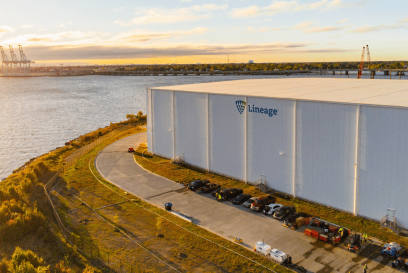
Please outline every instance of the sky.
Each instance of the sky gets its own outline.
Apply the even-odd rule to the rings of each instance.
[[[130,0],[115,1],[107,0],[78,0],[62,1],[40,0],[21,0],[17,2],[8,1],[2,2],[0,13],[0,46],[3,46],[10,59],[9,44],[18,52],[18,45],[22,45],[28,59],[36,62],[36,66],[54,64],[75,65],[108,64],[221,63],[239,63],[251,61],[258,62],[315,62],[360,61],[362,47],[368,44],[372,61],[408,60],[408,1],[398,0],[393,1],[379,0],[244,0],[206,0],[152,0],[148,1]]]

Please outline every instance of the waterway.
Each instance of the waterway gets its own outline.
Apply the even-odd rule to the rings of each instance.
[[[46,153],[55,148],[63,146],[66,142],[86,133],[106,126],[113,122],[117,122],[125,120],[128,113],[136,114],[140,111],[146,112],[146,87],[187,84],[203,82],[233,80],[247,78],[258,78],[260,77],[214,76],[187,76],[149,77],[85,76],[83,77],[50,77],[20,78],[0,77],[0,181],[12,173],[12,171],[21,166],[30,159]]]
[[[11,174],[13,170],[21,166],[30,159],[62,146],[68,141],[88,132],[107,126],[112,122],[118,122],[126,119],[126,114],[131,113],[135,114],[139,111],[146,112],[146,87],[187,84],[203,82],[232,80],[254,78],[275,78],[280,76],[179,76],[156,77],[150,76],[143,77],[92,76],[82,77],[54,77],[18,78],[0,77],[0,180]],[[297,76],[293,75],[289,77],[315,77],[313,76]]]

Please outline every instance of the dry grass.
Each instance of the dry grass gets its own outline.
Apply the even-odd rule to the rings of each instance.
[[[126,232],[131,238],[148,249],[163,260],[183,272],[266,272],[266,269],[218,246],[208,240],[213,241],[252,259],[278,272],[292,272],[240,246],[195,225],[187,222],[167,212],[141,200],[135,196],[127,195],[134,202],[128,202],[98,210],[99,214],[122,231]],[[98,174],[97,176],[107,187],[98,182],[89,170],[88,164],[98,152],[112,140],[99,146],[79,160],[75,166],[64,177],[65,183],[58,198],[60,205],[61,214],[66,224],[76,233],[87,239],[92,239],[99,248],[114,254],[118,258],[125,260],[141,270],[150,272],[169,271],[169,267],[164,267],[155,259],[126,238],[111,227],[88,208],[81,205],[74,195],[79,196],[94,209],[124,201],[127,200],[106,187],[124,195],[124,191],[105,181]],[[163,234],[164,238],[157,237],[157,233]],[[205,237],[209,240],[201,238],[195,234]],[[160,217],[161,216],[172,221],[170,222]],[[65,187],[68,183],[70,190]],[[97,173],[93,165],[92,170]],[[90,220],[85,223],[83,219]]]
[[[305,212],[317,217],[359,232],[366,233],[370,236],[375,237],[386,242],[397,242],[408,247],[408,239],[398,235],[387,229],[382,228],[379,223],[371,221],[343,212],[301,200],[277,195],[277,203],[285,205],[294,205],[298,211]],[[173,164],[167,159],[156,156],[149,158],[145,158],[135,153],[135,158],[138,163],[145,168],[150,171],[167,178],[176,182],[185,184],[197,179],[205,179],[218,184],[225,188],[241,188],[244,192],[253,196],[263,196],[267,195],[255,187],[236,180],[215,174],[186,165],[177,165]],[[136,150],[141,154],[147,149],[140,147]]]
[[[65,260],[68,254],[70,262],[74,259],[75,267],[85,268],[87,262],[86,258],[81,256],[65,242],[54,221],[54,217],[46,201],[46,197],[42,186],[51,178],[62,165],[66,157],[73,153],[76,149],[88,144],[99,136],[107,133],[117,128],[117,123],[78,138],[76,142],[71,145],[66,145],[56,149],[29,161],[0,183],[0,234],[6,233],[0,237],[0,260],[9,261],[16,247],[20,247],[25,250],[30,250],[44,259],[46,264],[51,265],[52,273],[60,262]],[[8,231],[11,227],[12,231]]]

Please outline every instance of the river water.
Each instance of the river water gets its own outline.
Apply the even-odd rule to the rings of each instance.
[[[81,135],[108,125],[112,122],[123,121],[128,113],[136,114],[139,110],[146,112],[146,87],[187,84],[203,82],[232,80],[254,78],[268,78],[263,76],[187,76],[147,77],[89,76],[82,77],[56,77],[20,78],[0,77],[0,181],[11,174],[13,170],[19,167],[32,158],[64,145],[64,143]],[[294,77],[312,77],[310,76],[290,76]]]
[[[146,112],[146,87],[187,84],[203,82],[232,80],[251,77],[223,76],[186,76],[151,77],[85,76],[83,77],[46,77],[20,78],[0,77],[0,181],[12,173],[12,171],[31,159],[63,145],[68,141],[96,129],[107,126],[112,122],[117,122],[125,120],[128,113],[136,114],[140,111]]]

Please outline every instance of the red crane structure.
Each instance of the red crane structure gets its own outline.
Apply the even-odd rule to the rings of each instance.
[[[361,61],[359,69],[357,74],[357,78],[360,79],[362,74],[362,71],[364,67],[364,59],[365,51],[365,47],[363,47],[361,58]]]

